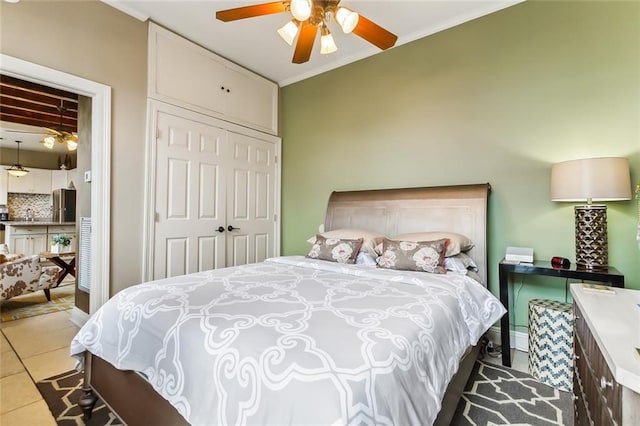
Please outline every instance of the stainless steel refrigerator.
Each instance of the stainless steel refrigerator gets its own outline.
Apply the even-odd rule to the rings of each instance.
[[[66,222],[75,222],[76,210],[76,191],[69,189],[57,189],[52,192],[53,200],[53,221],[61,223]]]

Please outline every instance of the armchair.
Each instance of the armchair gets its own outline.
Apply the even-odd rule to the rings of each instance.
[[[51,301],[50,293],[49,289],[57,285],[57,278],[61,270],[56,267],[43,267],[40,262],[39,255],[34,255],[26,257],[16,256],[11,257],[7,256],[5,262],[0,264],[0,300],[4,300],[27,293],[43,290],[48,301]],[[0,255],[1,258],[6,256]]]

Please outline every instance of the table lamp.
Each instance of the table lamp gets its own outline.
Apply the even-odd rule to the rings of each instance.
[[[551,171],[551,201],[586,202],[586,205],[576,205],[574,209],[575,213],[575,237],[576,263],[579,268],[588,269],[606,269],[608,264],[608,254],[606,205],[592,203],[594,202],[627,200],[631,199],[631,188],[629,166],[627,158],[606,157],[574,160],[553,164]]]

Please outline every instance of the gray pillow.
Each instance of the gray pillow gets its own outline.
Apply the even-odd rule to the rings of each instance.
[[[390,240],[385,238],[383,241],[383,251],[378,260],[378,266],[382,268],[401,270],[420,271],[441,274],[446,274],[446,269],[444,263],[446,251],[450,240],[446,238],[433,241],[404,241]]]
[[[311,249],[307,256],[309,258],[318,259],[341,263],[348,264],[353,264],[358,254],[363,243],[363,239],[361,238],[353,240],[351,239],[326,238],[318,233],[317,235]]]

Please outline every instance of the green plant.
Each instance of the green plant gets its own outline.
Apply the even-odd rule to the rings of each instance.
[[[52,245],[59,244],[66,247],[66,246],[70,245],[71,241],[69,236],[65,235],[56,235],[54,236],[53,236],[51,241]]]

